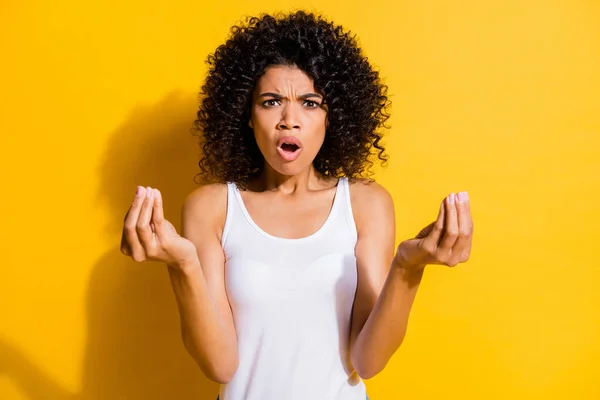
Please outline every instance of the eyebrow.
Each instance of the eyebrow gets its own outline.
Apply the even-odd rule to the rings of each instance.
[[[303,100],[305,100],[311,98],[317,98],[322,99],[322,96],[316,93],[306,93],[299,96],[298,95],[298,99]],[[263,93],[258,96],[259,98],[264,97],[272,97],[278,99],[282,99],[285,97],[280,94],[271,92],[265,92],[267,93]]]

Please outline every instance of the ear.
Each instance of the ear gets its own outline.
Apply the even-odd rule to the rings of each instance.
[[[253,124],[251,118],[248,120],[248,126],[253,129]]]

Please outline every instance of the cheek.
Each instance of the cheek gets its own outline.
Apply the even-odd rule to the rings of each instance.
[[[253,116],[253,130],[255,139],[259,147],[271,141],[272,139],[273,129],[269,129],[270,123],[270,119],[268,114],[262,113],[255,113]]]
[[[311,146],[315,155],[319,151],[323,144],[325,137],[325,132],[323,131],[319,131],[319,132],[315,134],[312,140]]]
[[[262,154],[265,156],[270,152],[271,143],[273,139],[269,137],[269,136],[264,130],[255,128],[254,131],[254,137],[258,147]]]
[[[311,122],[311,126],[310,147],[313,148],[315,153],[320,149],[324,141],[326,133],[326,123],[322,117],[320,117]]]

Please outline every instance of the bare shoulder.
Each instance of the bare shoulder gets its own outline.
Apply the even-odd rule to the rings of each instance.
[[[352,205],[356,205],[358,208],[367,207],[371,209],[375,207],[393,207],[393,200],[387,189],[375,181],[367,179],[354,179],[350,181],[350,190]]]
[[[201,186],[195,189],[186,196],[182,209],[182,221],[183,225],[188,227],[197,226],[202,226],[215,231],[220,237],[225,220],[227,205],[227,185],[220,182]]]
[[[367,179],[353,179],[349,180],[350,186],[350,194],[352,207],[355,220],[358,228],[370,220],[377,220],[390,218],[394,220],[394,205],[393,198],[385,187],[373,180]]]

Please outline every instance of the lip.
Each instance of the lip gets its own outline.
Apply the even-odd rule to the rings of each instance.
[[[278,149],[280,147],[285,143],[291,144],[295,144],[297,146],[301,149],[302,148],[302,144],[300,140],[293,136],[287,136],[280,138],[277,144]]]
[[[299,156],[302,150],[302,144],[300,140],[295,137],[291,136],[287,136],[279,139],[277,146],[277,150],[280,156],[285,160],[289,162],[296,160]],[[285,143],[297,145],[295,146],[299,147],[293,152],[283,150],[281,146]]]

